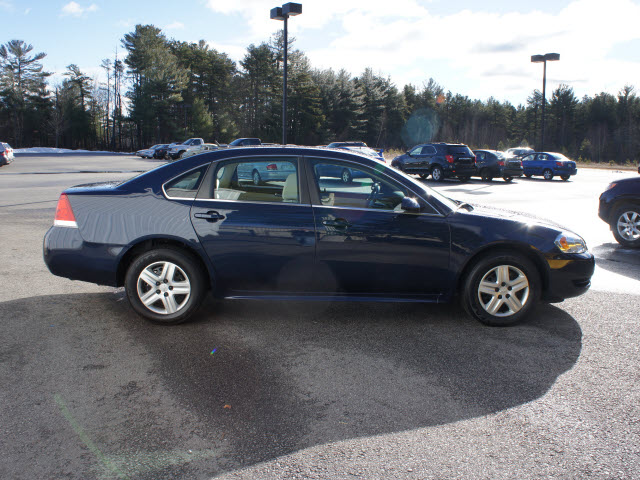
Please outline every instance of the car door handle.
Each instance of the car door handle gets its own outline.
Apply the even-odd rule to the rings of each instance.
[[[323,220],[322,223],[325,226],[327,226],[341,229],[345,229],[351,226],[351,223],[350,223],[344,219],[336,219],[334,220]]]
[[[203,213],[199,212],[194,214],[194,217],[197,218],[201,219],[205,219],[210,222],[216,222],[216,221],[224,219],[225,217],[226,216],[222,215],[215,211],[209,211],[205,213]]]

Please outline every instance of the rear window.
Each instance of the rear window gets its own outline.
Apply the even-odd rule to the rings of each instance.
[[[474,156],[473,152],[466,146],[455,146],[451,145],[447,147],[450,154],[456,154],[461,156],[465,156],[472,157]]]

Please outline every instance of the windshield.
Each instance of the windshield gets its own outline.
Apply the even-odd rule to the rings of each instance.
[[[412,185],[418,188],[414,188],[420,193],[424,192],[427,199],[433,198],[443,204],[451,210],[455,210],[458,206],[453,200],[441,194],[435,190],[427,186],[416,179],[408,175],[404,174],[405,178],[411,181]]]

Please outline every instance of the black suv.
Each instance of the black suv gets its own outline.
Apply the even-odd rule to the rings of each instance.
[[[408,174],[418,174],[424,179],[431,174],[433,180],[439,182],[448,177],[456,177],[462,181],[467,181],[476,172],[475,161],[475,156],[468,146],[463,144],[432,143],[418,145],[405,153],[393,159],[391,165],[396,168]]]

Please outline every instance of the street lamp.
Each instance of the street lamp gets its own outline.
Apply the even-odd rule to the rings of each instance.
[[[542,103],[542,121],[541,142],[541,146],[540,151],[544,151],[544,143],[545,121],[545,101],[546,91],[546,61],[558,61],[560,58],[560,54],[556,53],[548,53],[544,55],[531,55],[531,63],[544,63],[543,78]]]
[[[284,60],[283,83],[283,102],[282,125],[282,144],[287,145],[286,128],[287,89],[287,61],[288,39],[288,20],[289,16],[295,16],[302,13],[302,5],[295,3],[287,3],[280,7],[276,7],[270,10],[270,19],[280,20],[284,20]]]

